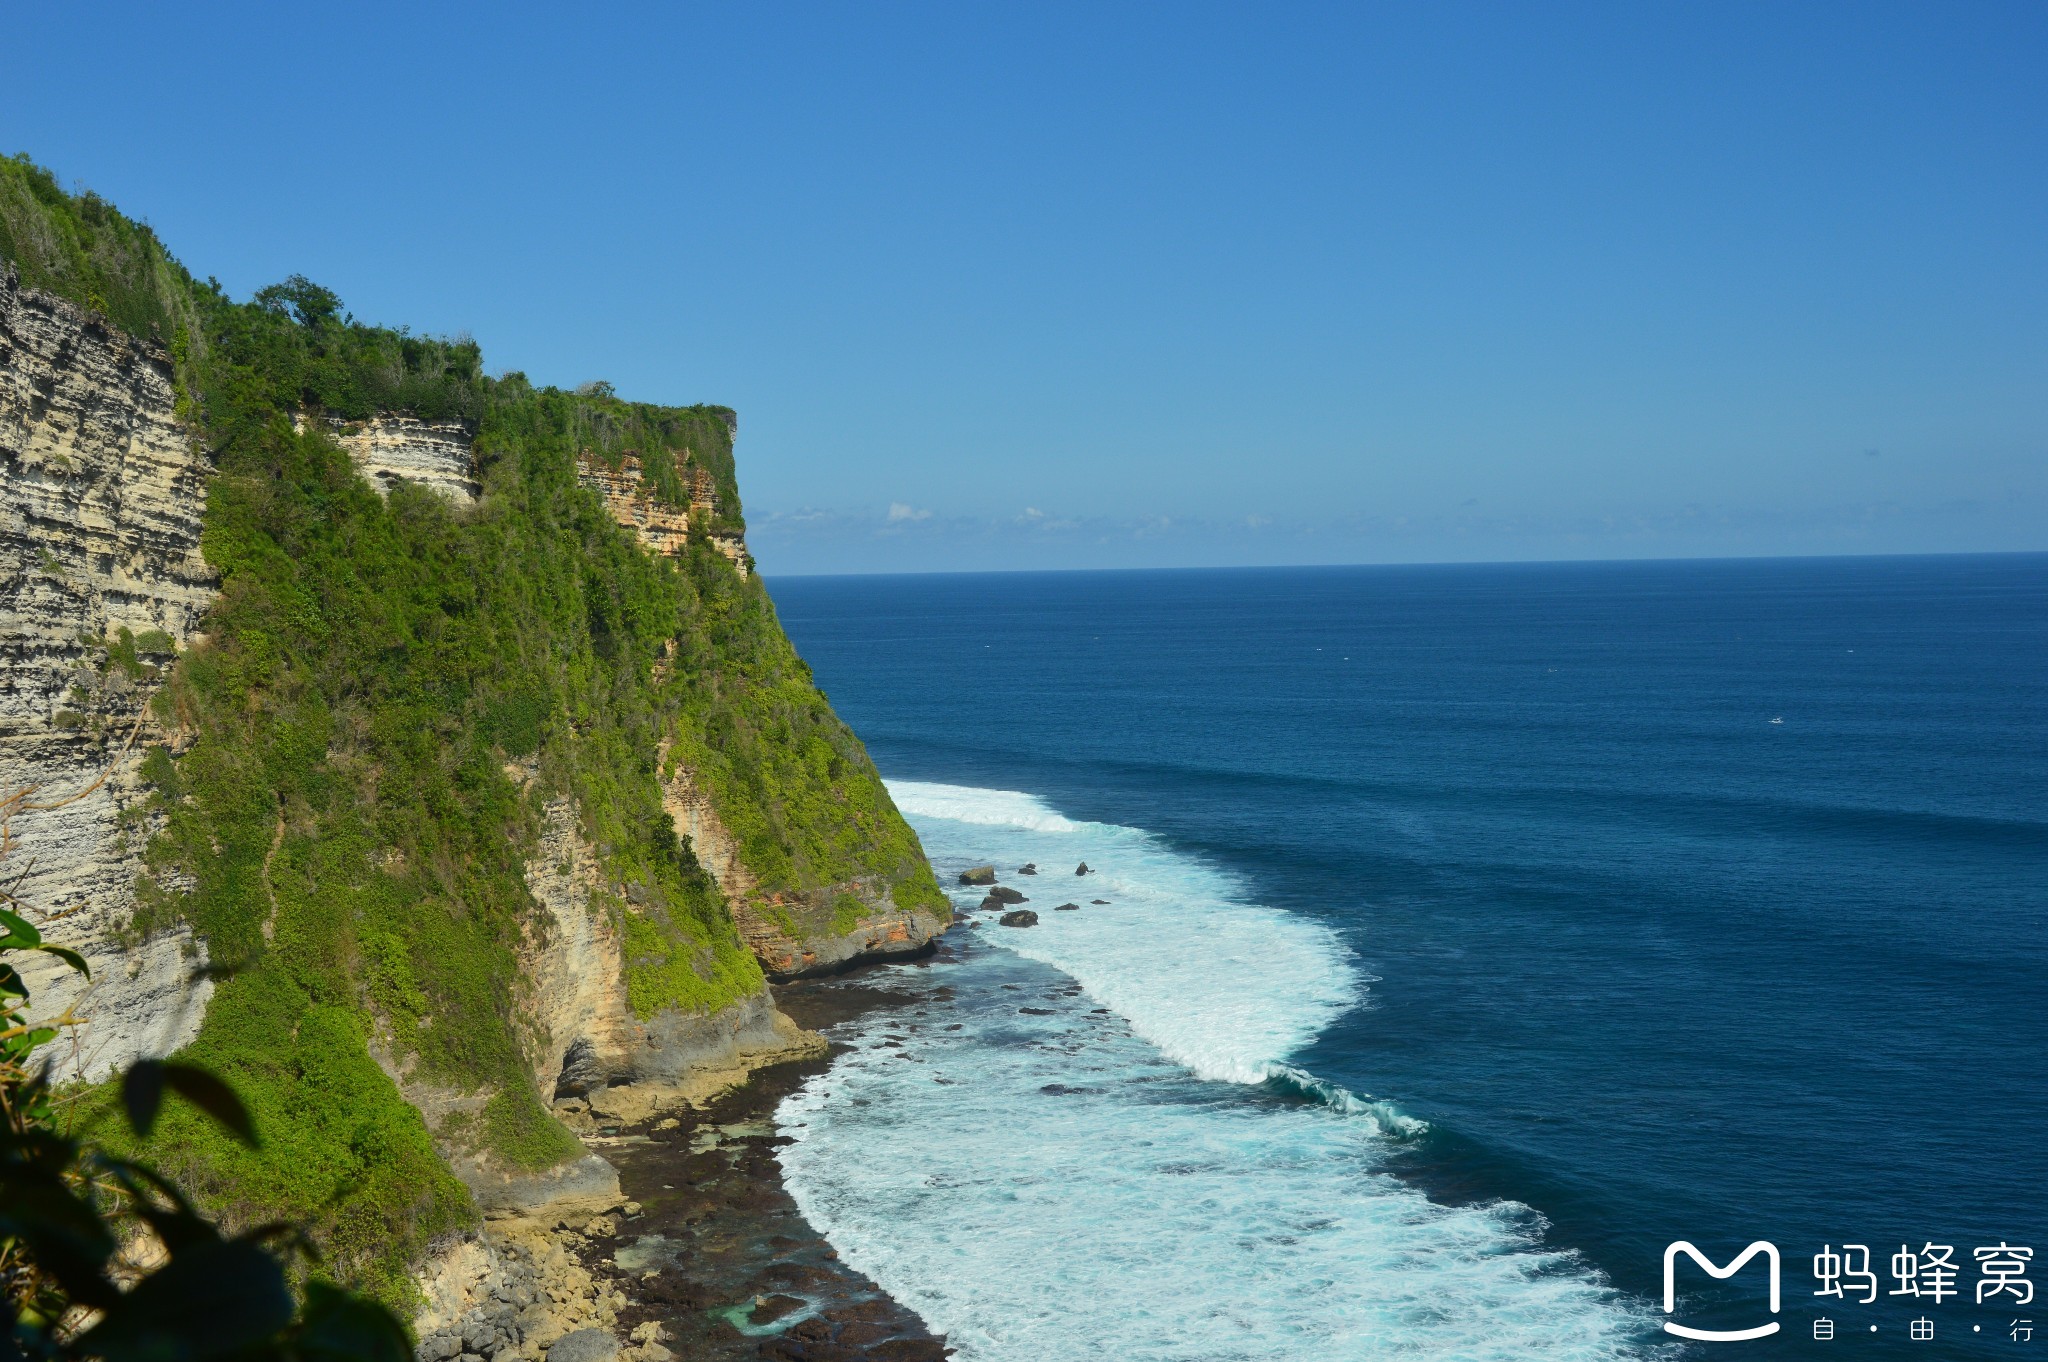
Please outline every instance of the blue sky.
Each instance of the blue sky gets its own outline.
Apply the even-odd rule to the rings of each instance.
[[[188,265],[242,294],[296,271],[334,288],[363,319],[477,336],[490,366],[565,385],[602,377],[633,398],[736,406],[751,541],[767,572],[2048,549],[2048,6],[2012,4],[1097,5],[369,6],[14,6],[0,104],[0,149],[21,150],[153,222]]]

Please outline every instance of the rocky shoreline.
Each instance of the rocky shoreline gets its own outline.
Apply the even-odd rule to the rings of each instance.
[[[620,1329],[632,1337],[656,1327],[664,1344],[683,1357],[711,1362],[762,1358],[814,1362],[873,1357],[891,1362],[938,1362],[950,1352],[918,1316],[840,1260],[837,1251],[805,1221],[782,1182],[773,1114],[779,1102],[832,1062],[829,1055],[759,1070],[748,1083],[709,1103],[623,1129],[603,1151],[619,1169],[622,1190],[640,1209],[609,1236],[590,1236],[579,1254],[586,1269],[629,1302],[618,1315]],[[910,996],[857,983],[790,984],[777,990],[778,1006],[812,1032],[871,1010],[912,1004]]]
[[[482,1233],[444,1253],[439,1279],[425,1282],[430,1305],[420,1321],[420,1362],[698,1362],[842,1362],[864,1357],[895,1362],[940,1362],[950,1351],[919,1317],[838,1259],[837,1251],[805,1221],[782,1183],[773,1115],[778,1103],[828,1066],[838,1050],[820,1043],[690,1095],[671,1090],[643,1103],[621,1088],[579,1112],[586,1146],[618,1169],[619,1193],[598,1202],[559,1204],[535,1215],[493,1218]],[[872,1010],[908,1005],[918,998],[841,977],[779,985],[775,1004],[810,1034]]]

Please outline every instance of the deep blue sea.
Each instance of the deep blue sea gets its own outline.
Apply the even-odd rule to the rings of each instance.
[[[975,910],[936,964],[892,968],[930,995],[916,1011],[851,1024],[848,1055],[784,1108],[786,1171],[804,1209],[852,1261],[950,1335],[964,1360],[1092,1358],[2048,1357],[2048,1298],[2021,1301],[2019,1280],[1980,1305],[1977,1248],[2048,1246],[2048,555],[1977,557],[813,578],[770,582],[785,625],[840,714],[860,733],[943,876],[991,859],[1041,914],[1037,928],[1003,928]],[[1783,1309],[1769,1314],[1762,1257],[1721,1284],[1681,1257],[1674,1313],[1663,1311],[1663,1252],[1679,1239],[1723,1264],[1756,1239],[1781,1251]],[[1865,1245],[1877,1300],[1856,1279],[1816,1276],[1815,1256]],[[1755,1343],[1680,1343],[1663,1324],[1780,1331]],[[1957,1273],[1938,1300],[1943,1245]]]

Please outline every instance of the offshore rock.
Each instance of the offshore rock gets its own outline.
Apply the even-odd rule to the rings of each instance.
[[[1038,915],[1035,911],[1027,909],[1018,909],[1004,914],[999,920],[1000,925],[1012,927],[1030,927],[1038,924]]]
[[[1091,873],[1090,868],[1085,861],[1078,864],[1074,873],[1078,876],[1082,876]]]
[[[970,886],[982,886],[995,884],[996,875],[993,865],[984,865],[970,868],[961,872],[958,877],[960,884]]]
[[[1055,911],[1077,911],[1081,905],[1076,903],[1071,902],[1061,904],[1056,906]]]
[[[1038,873],[1035,863],[1028,863],[1018,868],[1016,873],[1023,875],[1030,875],[1034,876]]]
[[[140,767],[151,744],[177,745],[145,708],[176,650],[194,641],[217,584],[198,547],[210,464],[176,414],[171,359],[160,346],[135,340],[68,301],[20,286],[13,268],[0,263],[0,793],[39,786],[38,804],[54,804],[107,778],[82,798],[16,819],[24,878],[9,888],[36,913],[65,913],[64,941],[84,953],[93,970],[90,984],[51,957],[36,954],[21,965],[38,1020],[72,1007],[87,1021],[53,1049],[59,1077],[98,1079],[141,1058],[166,1055],[195,1037],[211,991],[205,946],[182,924],[139,939],[130,929],[145,849],[162,819],[148,810]]]
[[[1005,886],[997,886],[990,891],[989,897],[1003,903],[1014,904],[1020,904],[1029,901],[1027,897],[1018,890]]]

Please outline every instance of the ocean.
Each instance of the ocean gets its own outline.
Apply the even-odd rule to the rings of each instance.
[[[785,625],[838,711],[862,736],[949,888],[962,867],[991,861],[1040,915],[1035,928],[1003,928],[955,888],[969,916],[934,963],[888,967],[921,1003],[846,1024],[847,1053],[782,1107],[784,1175],[806,1216],[859,1268],[949,1336],[964,1362],[1227,1358],[2024,1357],[2048,1346],[2048,1300],[2031,1300],[2048,1235],[2048,555],[2018,556],[804,578],[770,582]],[[1719,1265],[1760,1239],[1779,1251],[1783,1308],[1769,1312],[1764,1258],[1720,1281],[1680,1255],[1666,1314],[1664,1254],[1682,1239]],[[1753,1343],[1686,1343],[1664,1324],[1708,1331],[1781,1326]]]

